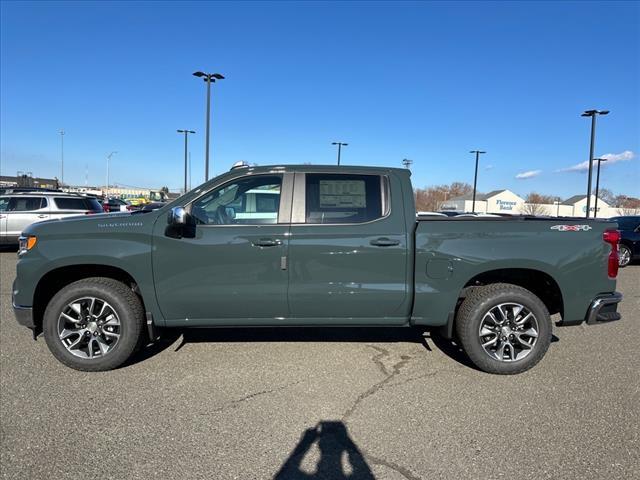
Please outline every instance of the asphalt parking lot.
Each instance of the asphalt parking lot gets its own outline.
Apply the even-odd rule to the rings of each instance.
[[[66,368],[54,360],[41,337],[34,343],[29,331],[17,325],[11,311],[10,291],[15,272],[15,252],[0,253],[0,368],[1,478],[42,479],[49,478],[340,479],[593,478],[640,478],[640,265],[621,270],[618,288],[625,296],[620,323],[589,327],[555,328],[556,339],[543,361],[531,371],[511,377],[492,376],[471,368],[462,354],[438,340],[411,330],[299,330],[201,330],[174,334],[156,346],[142,351],[130,365],[108,373],[83,373]]]

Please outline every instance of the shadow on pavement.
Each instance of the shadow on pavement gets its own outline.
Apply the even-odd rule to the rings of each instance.
[[[429,341],[451,359],[467,367],[478,370],[456,342],[444,338],[433,331],[429,332],[421,328],[395,327],[262,327],[250,328],[246,327],[232,328],[190,328],[186,329],[174,328],[163,329],[159,340],[140,349],[123,367],[134,365],[158,354],[172,346],[182,336],[180,343],[174,348],[176,353],[189,343],[219,343],[223,342],[234,343],[261,342],[300,342],[319,343],[323,342],[368,343],[390,343],[403,342],[419,344],[428,351],[432,351]],[[560,341],[554,334],[551,343]]]
[[[305,431],[298,443],[273,479],[278,480],[374,480],[375,478],[363,455],[348,434],[345,424],[340,421],[321,421],[314,428],[310,428]],[[303,461],[306,455],[309,454],[314,444],[318,445],[319,456],[314,468],[310,474],[302,468]]]

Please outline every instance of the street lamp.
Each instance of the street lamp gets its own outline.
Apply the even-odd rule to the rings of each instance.
[[[332,142],[332,145],[336,145],[338,146],[337,159],[337,165],[340,165],[341,155],[341,147],[344,146],[348,146],[348,143],[336,142]]]
[[[598,217],[597,216],[597,210],[599,191],[600,166],[601,162],[605,162],[609,159],[603,158],[596,158],[598,159],[593,159],[598,162],[597,169],[596,190],[595,197],[594,214],[594,218]]]
[[[119,152],[115,151],[112,151],[108,156],[107,154],[107,167],[106,186],[106,195],[105,195],[108,199],[109,193],[109,170],[111,157]]]
[[[589,216],[592,181],[593,157],[595,144],[595,139],[596,117],[599,115],[606,115],[610,112],[607,110],[596,110],[594,109],[585,111],[581,116],[586,117],[591,117],[591,129],[590,146],[589,161],[588,178],[587,195],[586,218],[590,217]]]
[[[206,129],[205,152],[205,181],[209,180],[209,149],[210,127],[210,99],[211,83],[215,83],[216,80],[221,80],[225,78],[224,76],[218,73],[206,73],[201,71],[197,71],[192,74],[197,77],[203,78],[207,86],[206,120]]]
[[[472,213],[475,213],[476,189],[477,185],[478,166],[479,160],[479,155],[484,153],[485,155],[486,151],[472,150],[474,151],[470,151],[470,153],[475,153],[475,170],[474,181],[473,194],[472,209]]]
[[[61,137],[61,184],[64,184],[64,137],[65,133],[64,129],[60,129],[59,133]]]
[[[182,130],[178,129],[176,133],[180,133],[184,134],[184,189],[184,193],[188,192],[187,191],[188,164],[188,134],[195,134],[195,131],[187,130]]]

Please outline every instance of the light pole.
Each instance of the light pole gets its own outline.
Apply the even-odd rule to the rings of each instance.
[[[597,216],[599,189],[600,167],[601,162],[605,162],[609,159],[603,158],[596,158],[598,159],[593,159],[598,162],[597,168],[596,189],[595,197],[594,214],[594,218],[598,217]]]
[[[64,184],[64,138],[65,132],[63,128],[59,132],[61,140],[61,184]]]
[[[225,78],[224,76],[218,73],[206,73],[201,71],[197,71],[192,74],[197,77],[203,78],[203,79],[207,85],[206,119],[206,128],[205,151],[205,181],[209,180],[209,150],[210,128],[210,109],[211,83],[215,83],[216,80],[221,80]]]
[[[586,218],[589,217],[592,180],[593,159],[595,143],[595,139],[596,117],[599,115],[606,115],[610,112],[607,110],[596,110],[594,109],[585,111],[581,116],[586,117],[591,117],[591,125],[590,148],[589,159],[588,178],[587,195]]]
[[[119,152],[115,151],[112,151],[108,156],[107,154],[107,164],[106,189],[106,198],[108,198],[109,192],[109,170],[111,157]]]
[[[478,166],[479,160],[479,155],[484,153],[485,155],[486,151],[472,150],[474,151],[470,151],[470,153],[475,153],[475,168],[474,181],[473,194],[472,209],[472,213],[475,213],[476,189],[477,185]]]
[[[184,134],[184,193],[188,192],[187,188],[188,168],[188,134],[195,134],[195,131],[187,130],[180,130],[180,129],[176,132]]]
[[[337,159],[337,165],[340,165],[341,155],[341,147],[344,146],[348,146],[348,143],[338,142],[332,142],[332,145],[336,145],[338,146]]]

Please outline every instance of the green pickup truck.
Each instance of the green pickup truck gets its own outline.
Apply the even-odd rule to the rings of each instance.
[[[544,356],[552,337],[551,315],[560,314],[559,325],[594,324],[620,319],[617,307],[623,296],[615,291],[619,235],[613,222],[570,218],[416,217],[413,193],[408,169],[304,165],[236,168],[208,182],[158,210],[97,215],[41,222],[27,227],[21,238],[12,301],[18,322],[43,335],[52,354],[65,365],[79,370],[98,371],[120,367],[143,343],[155,340],[164,327],[346,326],[387,326],[431,328],[460,345],[479,369],[498,374],[515,374],[531,368]]]

